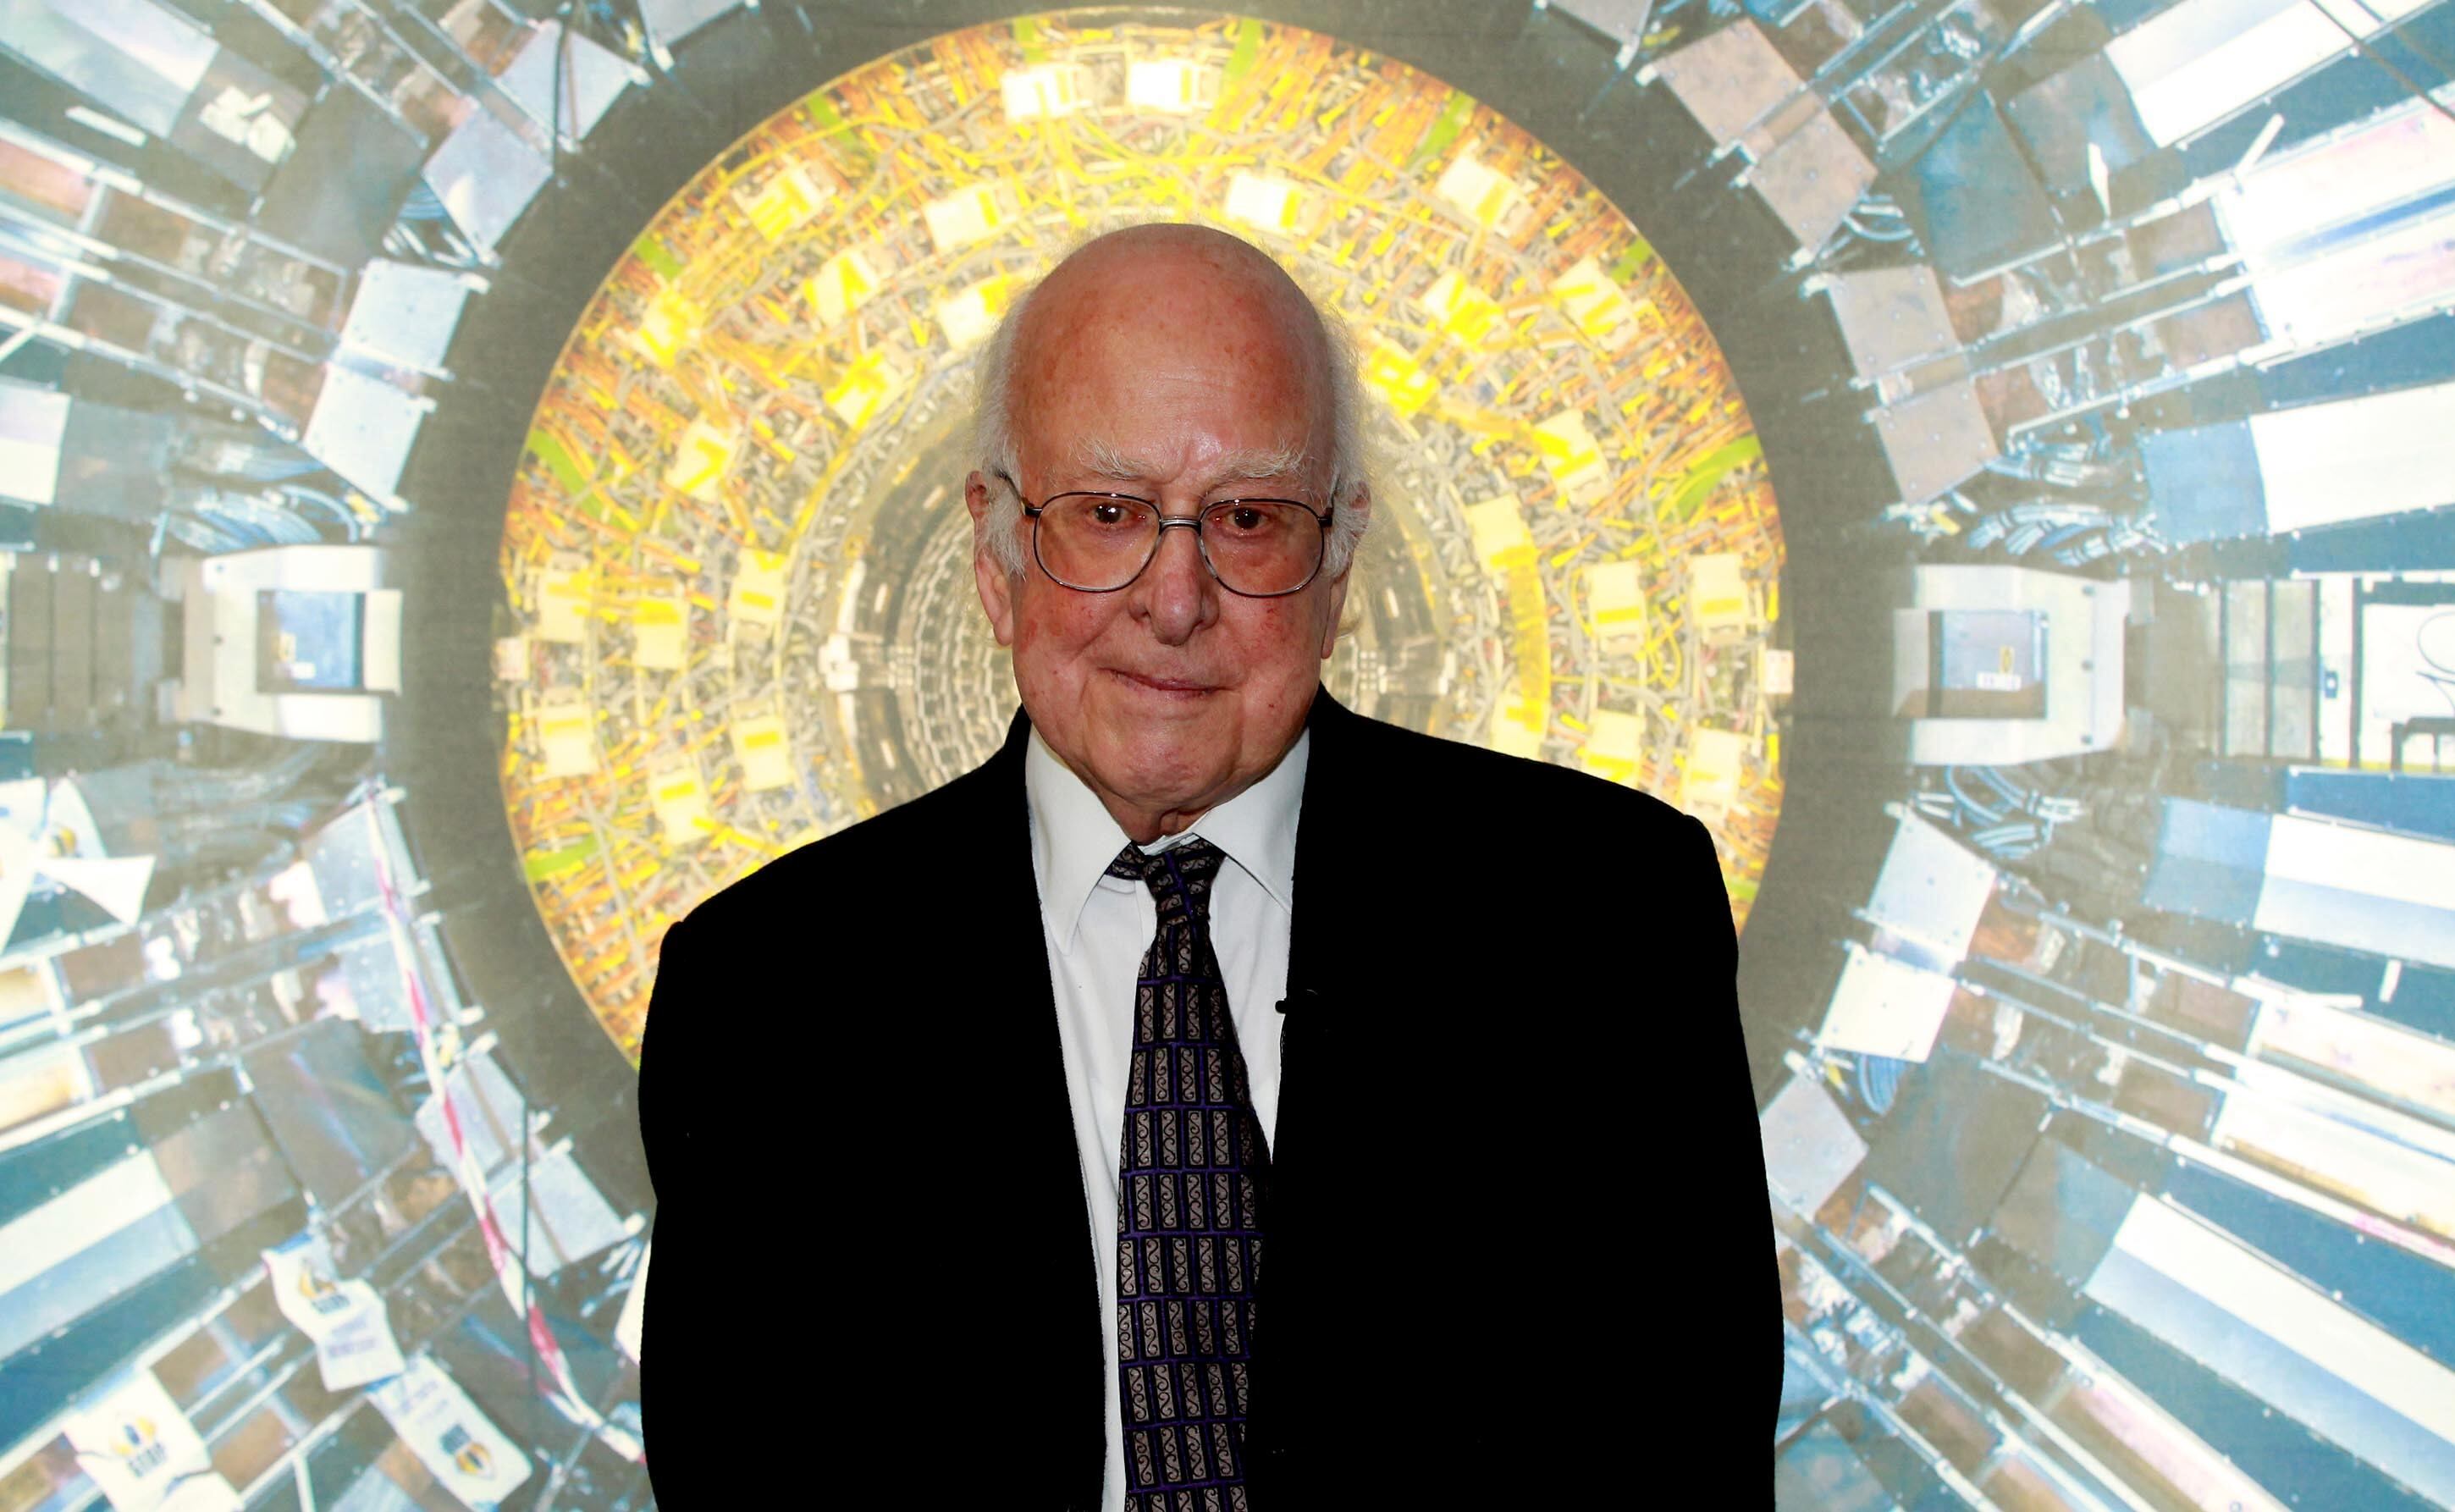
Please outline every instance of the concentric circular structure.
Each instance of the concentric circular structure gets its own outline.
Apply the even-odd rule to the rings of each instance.
[[[519,633],[500,644],[507,723],[502,788],[538,905],[572,974],[615,1039],[635,1058],[662,927],[717,889],[784,851],[926,790],[988,756],[1015,706],[1010,671],[975,600],[962,488],[974,358],[1012,294],[1087,231],[1136,219],[1200,219],[1258,241],[1352,329],[1375,402],[1375,522],[1358,562],[1350,632],[1326,673],[1335,695],[1377,718],[1582,768],[1660,794],[1712,823],[1742,918],[1764,867],[1779,802],[1779,753],[1764,706],[1787,679],[1787,658],[1767,646],[1782,557],[1778,523],[1751,423],[1712,337],[1637,229],[1577,174],[1507,119],[1418,71],[1296,28],[1177,12],[1075,11],[945,35],[840,78],[758,128],[687,187],[642,235],[581,317],[540,403],[507,516],[501,562]],[[1582,843],[1525,816],[1530,881],[1549,847]],[[1630,858],[1630,908],[1644,907],[1644,858]],[[1490,941],[1538,959],[1545,941]],[[814,917],[810,950],[841,948]]]

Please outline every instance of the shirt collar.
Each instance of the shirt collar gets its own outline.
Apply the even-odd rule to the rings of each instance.
[[[1068,953],[1073,950],[1082,912],[1099,882],[1128,838],[1092,790],[1054,754],[1035,727],[1029,739],[1024,766],[1044,922]],[[1308,728],[1272,770],[1240,794],[1207,811],[1185,832],[1145,848],[1156,852],[1197,833],[1211,842],[1291,914],[1295,841],[1310,740]]]

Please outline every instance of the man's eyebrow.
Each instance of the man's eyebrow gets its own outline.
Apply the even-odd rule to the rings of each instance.
[[[1293,476],[1303,471],[1309,458],[1303,448],[1285,447],[1268,450],[1244,450],[1226,454],[1208,471],[1216,481],[1265,480]],[[1099,438],[1086,438],[1076,448],[1075,462],[1083,472],[1112,481],[1140,482],[1165,470],[1148,460],[1126,456]]]

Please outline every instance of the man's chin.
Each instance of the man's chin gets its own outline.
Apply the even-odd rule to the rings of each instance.
[[[1094,787],[1103,788],[1138,809],[1151,813],[1205,809],[1221,801],[1220,789],[1230,782],[1233,768],[1222,764],[1219,745],[1193,740],[1176,743],[1144,741],[1130,750],[1106,753],[1106,759],[1093,762]]]

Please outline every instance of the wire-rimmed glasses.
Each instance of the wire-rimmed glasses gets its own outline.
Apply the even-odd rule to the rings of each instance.
[[[1036,505],[1024,498],[1024,514],[1034,521],[1033,554],[1042,570],[1060,584],[1084,592],[1114,592],[1130,585],[1154,559],[1167,527],[1193,528],[1202,561],[1224,588],[1246,597],[1277,597],[1300,591],[1317,576],[1326,557],[1327,538],[1335,509],[1318,513],[1301,501],[1276,499],[1231,499],[1208,504],[1193,517],[1165,517],[1157,501],[1126,494],[1077,491],[1054,495]],[[1002,470],[997,475],[1023,499],[1019,484]]]

